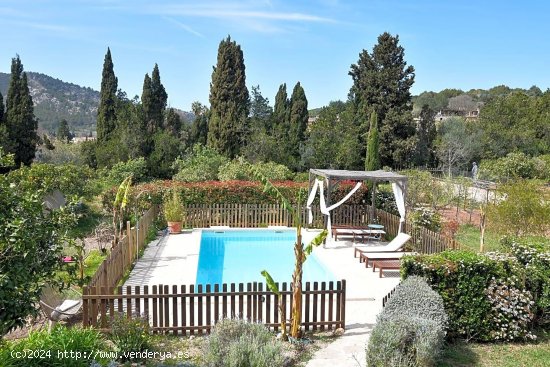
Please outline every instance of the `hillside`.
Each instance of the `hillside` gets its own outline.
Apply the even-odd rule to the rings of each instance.
[[[35,114],[39,121],[39,128],[52,132],[56,130],[60,120],[65,119],[69,122],[70,129],[78,134],[83,134],[95,131],[97,108],[99,101],[99,92],[92,89],[65,82],[41,73],[27,72],[29,80],[29,87],[35,107]],[[5,98],[9,84],[10,74],[4,73],[0,73],[0,91]]]

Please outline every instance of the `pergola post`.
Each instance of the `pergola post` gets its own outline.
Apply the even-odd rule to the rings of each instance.
[[[371,223],[375,223],[376,213],[376,207],[375,209],[376,201],[376,191],[377,183],[374,179],[372,188],[373,187],[371,195]]]

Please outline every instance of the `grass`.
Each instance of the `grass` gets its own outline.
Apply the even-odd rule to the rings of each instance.
[[[107,254],[103,254],[100,250],[91,250],[87,256],[84,261],[84,275],[85,277],[89,276],[93,276],[103,261],[107,256]]]
[[[480,231],[478,227],[470,224],[466,224],[460,226],[455,239],[462,244],[467,249],[474,251],[479,251],[480,241]],[[485,251],[502,251],[503,249],[500,244],[500,240],[504,236],[486,229],[485,234]],[[550,238],[546,238],[537,236],[527,236],[522,238],[522,239],[536,243],[545,243],[550,246]]]
[[[461,341],[448,345],[445,350],[442,361],[437,365],[443,367],[456,367],[469,366],[490,367],[494,366],[505,367],[513,367],[522,366],[537,367],[550,366],[550,332],[542,332],[538,334],[538,341],[534,343],[512,343],[498,344],[466,343]]]
[[[479,251],[480,243],[480,231],[479,227],[470,224],[466,224],[460,226],[455,239],[468,249],[474,251]],[[502,236],[491,231],[486,229],[485,232],[485,251],[496,251],[501,249],[501,246],[499,242]]]

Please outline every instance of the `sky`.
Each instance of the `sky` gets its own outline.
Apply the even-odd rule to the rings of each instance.
[[[0,0],[0,71],[9,72],[12,57],[19,53],[26,71],[40,72],[62,80],[99,90],[105,52],[110,46],[119,87],[130,96],[140,95],[145,73],[151,73],[155,63],[159,65],[161,80],[169,94],[169,106],[190,110],[193,100],[208,105],[209,87],[220,41],[229,35],[243,48],[247,86],[259,85],[263,96],[273,103],[279,85],[286,82],[289,96],[298,80],[303,86],[311,108],[321,107],[333,100],[345,100],[352,83],[348,71],[363,49],[371,51],[379,35],[386,31],[399,36],[407,63],[414,66],[416,75],[412,93],[418,94],[426,90],[488,88],[498,85],[527,88],[535,84],[544,90],[550,87],[550,2],[542,0],[459,1],[431,0],[318,0],[252,0],[246,1],[188,0]]]

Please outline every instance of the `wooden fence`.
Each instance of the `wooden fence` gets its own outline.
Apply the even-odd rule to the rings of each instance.
[[[147,234],[158,212],[157,206],[152,206],[139,220],[136,227],[131,227],[129,222],[127,222],[126,234],[122,237],[117,245],[111,249],[110,253],[104,260],[94,274],[89,283],[89,287],[115,287],[122,278],[126,271],[130,269],[133,263],[137,258],[139,251],[145,247]]]
[[[270,225],[277,226],[293,226],[293,219],[281,205],[277,204],[199,204],[186,206],[186,225],[192,227],[228,226],[235,227],[266,227]],[[331,212],[331,220],[333,225],[361,226],[376,222],[384,225],[389,240],[397,235],[399,228],[399,217],[379,209],[376,210],[376,221],[371,216],[371,206],[362,204],[363,205],[342,205]],[[458,249],[461,245],[454,240],[436,232],[423,228],[417,228],[410,221],[406,221],[403,225],[402,231],[412,235],[411,244],[415,250],[421,253],[433,253],[440,252],[446,249]],[[321,213],[319,206],[313,206],[312,211],[314,220],[310,226],[307,222],[307,208],[302,208],[301,218],[303,226],[317,228],[322,228],[324,224],[324,217]]]
[[[216,322],[225,317],[235,317],[261,323],[277,331],[280,327],[278,308],[278,296],[270,291],[261,283],[210,285],[171,286],[165,285],[125,287],[84,287],[83,296],[83,325],[106,330],[110,328],[111,321],[119,313],[124,313],[127,318],[146,317],[154,333],[190,334],[202,334],[209,333]],[[345,316],[346,280],[336,282],[306,283],[302,295],[302,325],[305,330],[328,330],[338,328],[345,328]],[[288,319],[291,314],[292,295],[291,288],[286,283],[282,283],[280,293],[286,309],[285,314]]]

